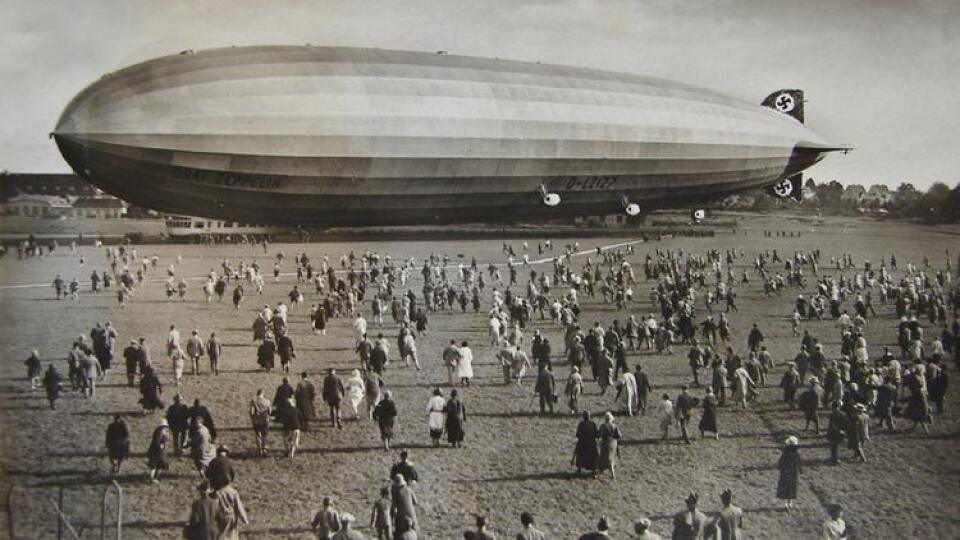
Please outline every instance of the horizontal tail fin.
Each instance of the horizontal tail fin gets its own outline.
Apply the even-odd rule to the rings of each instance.
[[[804,123],[804,92],[799,89],[782,89],[771,94],[763,100],[762,105],[792,117],[802,123]]]

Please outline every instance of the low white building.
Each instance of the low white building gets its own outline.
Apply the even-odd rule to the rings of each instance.
[[[30,217],[58,218],[63,217],[72,217],[74,210],[70,201],[62,197],[53,195],[42,195],[25,194],[16,196],[1,204],[3,215]]]

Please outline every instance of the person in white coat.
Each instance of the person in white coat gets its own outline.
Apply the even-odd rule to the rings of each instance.
[[[633,416],[639,406],[639,402],[637,390],[637,385],[635,376],[630,371],[624,371],[620,376],[617,383],[618,388],[617,392],[616,401],[619,407],[626,410],[629,416]]]
[[[428,417],[428,425],[430,436],[433,442],[433,447],[438,447],[444,430],[446,416],[445,411],[446,405],[446,401],[440,388],[435,388],[431,397],[428,401],[426,409]]]
[[[473,356],[472,351],[469,347],[467,341],[463,341],[459,350],[460,356],[457,366],[457,375],[460,381],[460,383],[466,386],[470,386],[470,380],[474,377],[474,373],[472,365],[473,361]]]
[[[365,385],[361,376],[361,371],[354,369],[351,377],[344,383],[347,405],[345,418],[359,420],[359,411],[360,405],[364,398],[365,394]]]

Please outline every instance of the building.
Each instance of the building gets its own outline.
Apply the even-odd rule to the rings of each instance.
[[[84,197],[77,200],[73,203],[74,217],[81,218],[115,219],[125,217],[127,209],[124,202],[119,199],[112,197]]]
[[[864,187],[858,184],[853,184],[848,186],[847,186],[841,196],[841,201],[846,204],[858,206],[863,205],[868,195]]]
[[[55,219],[65,217],[73,217],[74,209],[69,200],[55,195],[38,195],[27,194],[15,196],[0,204],[3,215],[30,217],[38,217]]]
[[[866,197],[866,202],[873,205],[882,206],[893,202],[894,197],[892,192],[888,186],[880,184],[874,184],[867,190]]]
[[[7,200],[21,194],[58,196],[63,198],[80,197],[93,197],[97,195],[98,189],[74,174],[49,174],[17,173],[1,172],[0,177],[0,200]]]

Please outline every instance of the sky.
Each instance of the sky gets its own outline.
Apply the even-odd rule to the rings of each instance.
[[[49,135],[64,107],[75,94],[105,73],[148,59],[185,50],[235,45],[300,44],[374,47],[430,51],[590,67],[642,74],[698,85],[755,103],[779,88],[805,89],[807,125],[827,140],[856,148],[848,155],[832,155],[806,173],[819,182],[897,185],[907,180],[923,190],[938,180],[953,186],[960,180],[960,98],[960,0],[699,0],[691,3],[672,0],[405,0],[401,1],[171,0],[84,0],[78,3],[49,0],[4,0],[0,5],[0,168],[17,172],[69,172]]]

